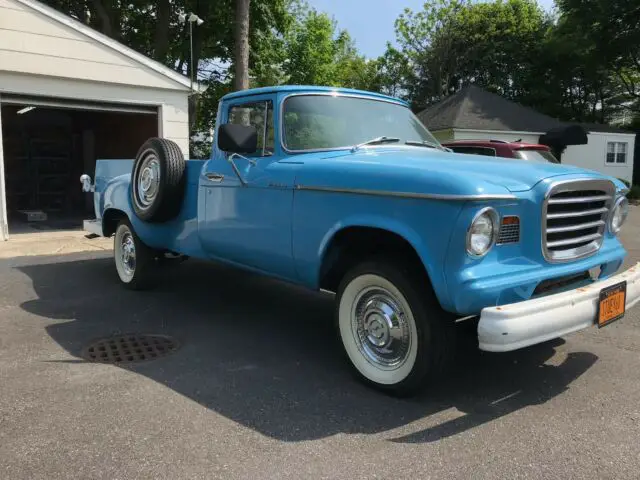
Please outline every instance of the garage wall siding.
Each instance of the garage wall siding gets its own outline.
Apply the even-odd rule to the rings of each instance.
[[[188,98],[183,94],[174,97],[162,105],[159,117],[160,125],[159,132],[162,137],[172,140],[178,144],[186,158],[189,153],[189,135],[188,112]]]
[[[77,31],[13,0],[0,0],[0,70],[87,80],[119,84],[138,85],[159,88],[176,88],[177,83],[113,49],[101,44]]]
[[[570,164],[595,171],[618,178],[622,178],[631,182],[633,175],[633,170],[635,139],[635,135],[612,133],[593,132],[588,134],[588,144],[568,146],[562,156],[562,163]],[[627,160],[625,164],[606,164],[607,142],[618,142],[627,143]]]

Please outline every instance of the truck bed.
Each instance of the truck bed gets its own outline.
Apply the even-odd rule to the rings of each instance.
[[[96,222],[101,225],[102,219],[116,211],[121,211],[125,213],[133,225],[134,229],[143,241],[154,248],[165,249],[188,255],[202,255],[198,234],[198,186],[200,173],[205,160],[186,160],[186,175],[187,181],[181,209],[179,215],[171,221],[160,223],[149,223],[139,220],[134,213],[132,208],[129,190],[133,159],[98,159],[96,163],[95,180],[94,207],[96,215]]]

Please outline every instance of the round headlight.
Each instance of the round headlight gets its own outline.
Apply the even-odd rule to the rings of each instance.
[[[475,215],[467,232],[466,243],[466,249],[468,254],[474,257],[480,257],[486,255],[494,244],[498,233],[498,213],[492,208],[488,207],[481,210]]]
[[[628,201],[626,197],[622,196],[617,198],[613,208],[610,213],[609,218],[608,226],[611,233],[616,234],[619,232],[627,217],[628,213]]]

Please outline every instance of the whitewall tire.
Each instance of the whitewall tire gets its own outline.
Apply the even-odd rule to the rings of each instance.
[[[114,261],[117,273],[122,284],[128,288],[138,290],[150,287],[156,278],[157,263],[155,251],[143,243],[137,235],[128,219],[123,219],[117,226],[114,238]]]
[[[430,380],[437,377],[453,349],[451,330],[453,326],[438,304],[428,284],[410,270],[383,260],[365,262],[348,271],[337,292],[336,319],[339,336],[346,356],[355,373],[366,383],[382,390],[401,395],[412,394],[427,386]]]

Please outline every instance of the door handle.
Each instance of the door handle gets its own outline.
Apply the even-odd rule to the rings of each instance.
[[[208,180],[214,182],[218,183],[222,181],[224,179],[224,175],[216,173],[206,173],[205,175]]]

